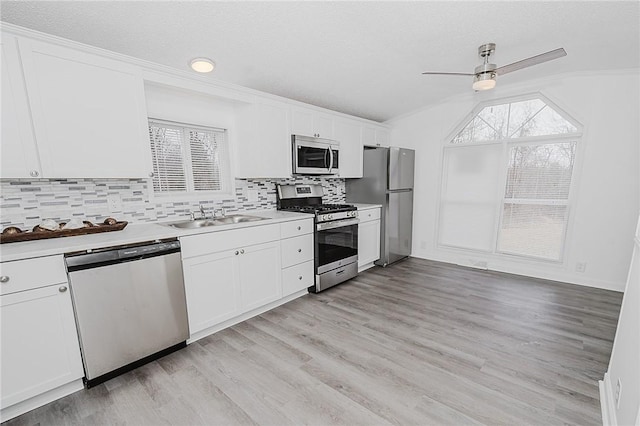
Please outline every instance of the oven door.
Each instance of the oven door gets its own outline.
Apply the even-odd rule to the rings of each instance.
[[[320,223],[316,225],[316,274],[322,274],[355,262],[357,265],[358,245],[358,226],[359,220],[356,218],[331,222]]]

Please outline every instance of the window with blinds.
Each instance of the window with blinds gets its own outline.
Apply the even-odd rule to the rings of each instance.
[[[226,145],[226,131],[221,129],[202,127],[156,120],[149,120],[149,132],[154,173],[153,180],[153,187],[154,193],[163,194],[181,194],[208,191],[209,192],[226,192],[229,179],[229,166]]]
[[[542,96],[495,105],[480,106],[445,145],[443,161],[443,173],[438,230],[438,240],[440,245],[494,253],[529,257],[554,261],[562,260],[564,241],[568,221],[571,187],[579,138],[579,125]]]

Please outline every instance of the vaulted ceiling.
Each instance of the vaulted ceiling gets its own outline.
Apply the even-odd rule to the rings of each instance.
[[[566,72],[640,68],[640,2],[634,1],[508,1],[491,2],[431,1],[282,2],[154,1],[2,1],[1,20],[187,71],[189,60],[199,56],[211,57],[217,64],[216,70],[206,77],[225,81],[362,117],[382,121],[439,101],[450,96],[471,91],[471,77],[451,76],[422,76],[422,70],[471,72],[479,62],[477,46],[494,41],[498,47],[492,61],[499,66],[563,46],[569,55],[560,59],[499,77],[498,86]]]

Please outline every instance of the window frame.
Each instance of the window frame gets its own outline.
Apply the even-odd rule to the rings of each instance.
[[[440,169],[435,229],[435,246],[439,249],[460,251],[479,254],[528,263],[542,263],[563,266],[567,258],[567,238],[570,234],[573,222],[573,212],[577,197],[577,189],[582,167],[582,161],[584,146],[584,126],[567,112],[566,108],[560,106],[545,95],[539,92],[535,92],[517,96],[496,99],[480,102],[449,132],[443,142],[440,158]],[[514,146],[563,143],[575,141],[577,146],[568,197],[566,203],[565,224],[563,231],[559,259],[552,259],[530,255],[520,254],[498,250],[499,234],[502,225],[506,198],[505,193],[510,148]],[[494,213],[494,221],[490,249],[476,249],[448,244],[442,242],[441,224],[443,204],[442,199],[446,186],[446,175],[448,165],[445,160],[447,150],[466,147],[479,146],[485,145],[501,145],[502,150],[500,162],[501,166]],[[462,143],[452,143],[453,139],[486,107],[501,105],[525,101],[534,99],[541,100],[573,125],[577,131],[573,133],[496,139]]]
[[[175,191],[157,192],[154,190],[153,177],[149,178],[148,183],[150,189],[149,194],[150,201],[162,202],[181,201],[193,201],[229,199],[235,197],[235,182],[233,176],[233,170],[231,146],[232,130],[222,127],[175,121],[149,116],[147,119],[147,127],[152,123],[181,128],[183,140],[182,143],[183,167],[185,175],[186,191]],[[194,189],[195,185],[193,178],[193,169],[191,149],[187,132],[190,130],[203,131],[220,131],[224,132],[223,149],[224,162],[227,163],[220,167],[221,171],[221,175],[220,180],[223,187],[219,190],[207,190],[197,191]],[[149,145],[152,142],[148,140]]]

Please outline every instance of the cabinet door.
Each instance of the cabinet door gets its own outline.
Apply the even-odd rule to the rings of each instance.
[[[389,131],[386,129],[376,129],[375,136],[376,145],[378,146],[385,147],[389,147],[390,145],[390,140]]]
[[[191,335],[235,316],[240,313],[240,297],[237,284],[238,280],[236,263],[238,257],[233,249],[222,252],[183,260],[183,266],[185,282],[185,290],[190,331]]]
[[[1,57],[1,123],[2,121],[0,148],[1,153],[0,178],[31,178],[40,176],[41,172],[34,135],[32,129],[31,115],[28,104],[17,45],[17,38],[3,33],[0,41]]]
[[[314,128],[314,132],[318,137],[326,139],[334,139],[334,119],[331,115],[315,112],[313,116]]]
[[[292,107],[292,113],[291,132],[292,134],[329,139],[334,139],[334,117],[328,114],[321,113],[313,110],[300,107]]]
[[[289,110],[287,105],[269,104],[254,104],[241,108],[238,113],[237,127],[238,141],[235,153],[236,163],[235,171],[236,177],[247,178],[290,178],[292,173],[292,160],[291,156],[292,146],[288,120]]]
[[[54,178],[80,177],[89,178],[101,178],[148,177],[152,170],[143,82],[140,69],[124,63],[71,49],[26,39],[19,39],[19,45],[23,63],[25,79],[42,168],[43,176]]]
[[[362,129],[362,144],[365,146],[376,146],[376,130],[374,127],[370,126],[363,126]]]
[[[292,116],[291,129],[291,133],[297,135],[301,135],[313,137],[317,134],[314,128],[314,122],[313,111],[307,109],[294,107],[293,106],[291,116]]]
[[[1,343],[2,407],[7,407],[83,377],[83,369],[70,294],[66,283],[0,296],[0,317],[2,326]]]
[[[365,222],[360,223],[358,229],[358,266],[360,267],[373,262],[380,258],[380,222],[378,219],[373,221]]]
[[[264,305],[281,298],[282,294],[280,257],[280,242],[273,242],[251,246],[241,249],[241,253],[238,257],[238,267],[239,281],[241,290],[242,308],[245,312]]]
[[[340,162],[339,166],[341,178],[361,178],[363,175],[363,147],[361,137],[361,126],[356,122],[344,120],[340,120],[335,122],[335,138],[340,144]]]

